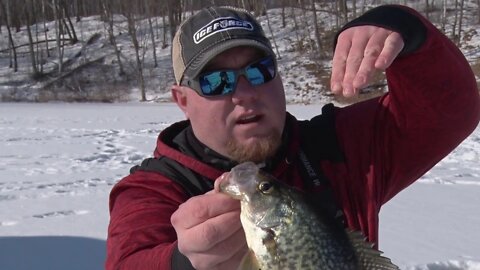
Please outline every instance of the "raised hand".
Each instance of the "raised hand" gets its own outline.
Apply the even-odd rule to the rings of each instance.
[[[390,66],[402,50],[404,46],[404,42],[400,34],[384,28],[369,25],[367,26],[357,26],[349,28],[343,31],[338,37],[332,64],[331,89],[334,94],[341,94],[346,97],[351,97],[357,94],[361,88],[367,86],[370,81],[373,74],[379,70],[384,70]]]

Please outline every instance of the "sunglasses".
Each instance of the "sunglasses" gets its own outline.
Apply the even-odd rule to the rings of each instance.
[[[232,94],[235,90],[240,75],[244,75],[252,86],[256,86],[261,85],[270,81],[276,76],[276,66],[273,56],[268,56],[252,63],[241,69],[228,69],[204,72],[199,75],[194,79],[188,79],[187,84],[188,86],[198,92],[201,96],[209,97],[222,96]]]

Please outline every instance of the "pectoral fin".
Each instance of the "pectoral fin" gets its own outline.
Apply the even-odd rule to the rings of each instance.
[[[238,269],[239,270],[261,270],[261,267],[260,267],[257,259],[253,251],[251,250],[249,250],[249,251],[243,258]]]

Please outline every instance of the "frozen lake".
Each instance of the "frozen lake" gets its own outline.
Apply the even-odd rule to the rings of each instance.
[[[173,122],[185,118],[175,104],[143,104],[137,103],[115,104],[26,104],[1,103],[0,108],[0,270],[10,270],[103,269],[104,250],[108,220],[108,194],[113,185],[127,173],[132,166],[151,156],[158,133]],[[454,151],[416,183],[400,194],[383,208],[381,214],[380,249],[403,269],[480,269],[480,129],[478,129]],[[320,112],[321,106],[290,105],[287,109],[299,118],[308,118]]]

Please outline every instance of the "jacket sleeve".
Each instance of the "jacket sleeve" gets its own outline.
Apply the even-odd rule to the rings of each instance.
[[[361,17],[346,27],[364,24],[378,25],[399,32],[404,38],[406,48],[386,71],[389,92],[381,97],[352,105],[337,110],[336,132],[347,160],[346,165],[349,170],[350,194],[357,194],[357,200],[364,200],[365,194],[370,194],[378,207],[386,202],[425,173],[463,141],[477,126],[480,116],[480,100],[474,74],[465,58],[458,48],[429,22],[414,10],[399,6],[384,6],[372,10],[366,17]]]
[[[178,252],[176,242],[176,233],[170,222],[171,215],[187,198],[181,187],[156,172],[148,172],[138,171],[126,177],[113,188],[110,194],[110,222],[108,230],[106,270],[118,270],[122,269],[135,270],[172,270],[172,257],[178,261],[187,259]]]

